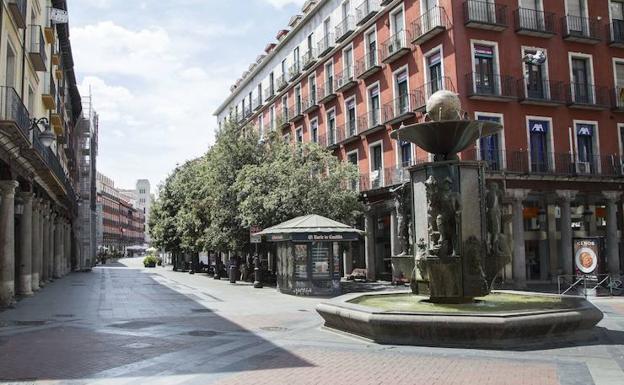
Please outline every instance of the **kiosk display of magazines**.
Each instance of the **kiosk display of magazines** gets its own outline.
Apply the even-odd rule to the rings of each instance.
[[[357,241],[362,231],[324,217],[316,215],[308,215],[293,219],[267,229],[257,234],[263,236],[267,241],[276,243],[277,257],[277,280],[278,290],[284,294],[322,296],[340,294],[341,265],[340,242],[346,242]]]

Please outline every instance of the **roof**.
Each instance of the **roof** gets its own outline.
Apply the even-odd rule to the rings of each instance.
[[[301,216],[268,228],[257,235],[278,234],[307,233],[352,233],[363,234],[364,232],[344,224],[322,216],[312,214],[312,215]]]

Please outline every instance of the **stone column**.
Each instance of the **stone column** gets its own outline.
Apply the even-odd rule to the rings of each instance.
[[[605,191],[603,194],[607,202],[606,235],[606,252],[608,271],[611,276],[619,276],[620,272],[619,238],[617,224],[617,214],[618,210],[617,207],[621,194],[620,192],[612,191]]]
[[[399,249],[398,228],[398,223],[396,210],[392,209],[390,213],[390,228],[391,256],[394,256],[400,253]]]
[[[343,254],[343,275],[344,277],[348,277],[351,273],[353,269],[353,264],[352,260],[353,254],[353,243],[349,242],[347,247],[344,249]]]
[[[62,246],[60,241],[61,237],[62,229],[62,218],[57,217],[55,223],[55,229],[53,237],[54,237],[54,253],[53,274],[54,278],[62,278],[61,268]]]
[[[512,201],[513,251],[513,259],[512,263],[513,271],[513,277],[514,283],[517,288],[526,288],[526,264],[525,241],[524,229],[523,206],[523,201],[527,198],[529,190],[521,189],[511,189],[507,191]]]
[[[41,214],[40,233],[40,243],[42,260],[41,264],[40,275],[40,286],[44,286],[49,279],[47,266],[48,262],[49,254],[49,232],[48,228],[49,224],[49,204],[46,202],[42,204]]]
[[[18,193],[23,205],[23,212],[21,216],[21,222],[19,238],[20,246],[20,253],[18,265],[18,277],[17,294],[24,296],[28,296],[33,294],[32,289],[32,261],[33,257],[32,248],[32,231],[33,209],[33,200],[34,194],[31,192],[21,192]]]
[[[14,230],[15,226],[14,209],[14,197],[18,182],[10,180],[0,181],[0,199],[1,197],[0,209],[0,307],[10,306],[14,302],[15,274],[15,270],[14,266],[15,260],[15,247]]]
[[[41,251],[40,229],[41,213],[41,199],[35,199],[33,203],[32,235],[32,278],[31,287],[33,291],[37,291],[41,288],[39,284],[40,278],[40,273],[42,260]]]
[[[551,282],[556,282],[556,276],[561,273],[561,264],[559,260],[559,251],[557,241],[556,216],[556,206],[549,204],[547,208],[547,217],[548,215],[547,224],[548,231],[547,233],[549,258],[550,265],[549,267],[552,274],[551,278]]]
[[[47,267],[48,273],[48,279],[51,280],[55,278],[54,273],[55,254],[55,237],[56,221],[57,213],[53,212],[51,208],[48,230],[48,248],[49,250]]]
[[[369,211],[365,213],[365,260],[368,280],[374,281],[376,277],[376,272],[374,236],[374,223],[372,213]]]
[[[68,274],[71,270],[71,260],[69,250],[68,242],[67,242],[69,231],[69,225],[67,220],[64,225],[62,244],[63,242],[63,251],[64,271],[64,275]]]
[[[561,211],[561,218],[560,222],[561,230],[561,253],[563,274],[568,275],[573,275],[573,269],[572,229],[571,216],[571,203],[574,199],[578,191],[568,190],[557,190],[556,193],[557,194]]]
[[[540,231],[539,246],[540,270],[540,280],[544,281],[548,280],[548,273],[550,269],[550,260],[548,240],[548,225],[547,221],[548,213],[547,209],[548,207],[546,203],[544,203],[544,207],[540,209],[539,216],[538,220],[539,220]]]

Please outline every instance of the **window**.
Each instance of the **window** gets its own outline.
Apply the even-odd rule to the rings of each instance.
[[[408,167],[412,165],[412,146],[411,142],[407,141],[399,140],[399,145],[400,157],[401,167]]]
[[[551,169],[549,162],[550,157],[549,154],[549,137],[551,129],[550,120],[540,119],[528,119],[529,138],[531,171],[534,172],[546,172]]]
[[[358,154],[357,150],[352,152],[347,153],[347,162],[352,164],[359,168],[358,165]],[[353,190],[358,190],[358,181],[356,180],[352,181],[351,188]]]
[[[301,93],[301,86],[299,85],[298,84],[295,88],[294,92],[295,94],[295,105],[296,115],[300,115],[302,112]]]
[[[610,0],[610,6],[612,29],[612,40],[620,42],[624,41],[624,2],[620,0]]]
[[[342,3],[342,16],[343,20],[346,20],[350,13],[350,2],[351,1],[347,0]]]
[[[355,136],[357,134],[356,121],[357,121],[356,114],[356,103],[354,97],[345,102],[345,112],[346,110],[345,119],[345,124],[347,133],[347,137]]]
[[[309,91],[308,89],[309,95],[309,106],[316,104],[317,97],[317,93],[316,78],[315,74],[312,74],[308,79],[308,83]]]
[[[310,33],[307,38],[307,51],[311,59],[312,54],[313,44],[313,33]]]
[[[300,56],[299,47],[296,47],[293,52],[293,63],[295,71],[298,71],[300,67],[299,65],[300,63]]]
[[[344,81],[352,79],[354,74],[353,67],[353,48],[354,47],[350,46],[343,51],[343,76],[345,77]]]
[[[392,13],[390,17],[391,23],[391,35],[394,35],[403,31],[405,27],[404,22],[403,13],[403,9],[402,7],[398,7],[398,9]]]
[[[270,128],[273,132],[276,128],[276,114],[275,107],[274,105],[270,107],[269,115],[270,121]]]
[[[333,61],[332,63],[331,61],[325,64],[325,70],[326,84],[325,83],[326,90],[325,95],[329,95],[333,93],[334,73]]]
[[[623,156],[624,156],[624,124],[619,124],[618,127],[619,131],[620,147],[620,155]],[[624,162],[624,159],[621,160]]]
[[[365,66],[366,70],[376,65],[378,60],[377,53],[377,46],[376,31],[372,30],[366,34],[365,38],[366,44],[366,62]]]
[[[585,36],[589,35],[588,30],[588,25],[586,17],[587,13],[587,9],[585,0],[566,0],[567,14],[567,21],[568,33],[572,34]]]
[[[497,133],[487,137],[479,138],[479,159],[487,163],[487,165],[490,170],[501,170],[502,166],[501,161],[501,151],[502,147],[501,138],[501,133]],[[475,115],[477,120],[492,121],[498,123],[502,123],[502,117],[493,115],[476,113]]]
[[[288,119],[288,96],[286,93],[282,98],[282,123],[286,122]]]
[[[373,144],[369,147],[370,161],[370,177],[371,189],[379,188],[383,186],[383,163],[382,154],[383,156],[382,142],[377,143]]]
[[[427,97],[440,90],[444,87],[442,83],[442,55],[440,50],[436,50],[428,55],[426,59],[427,65],[427,70],[426,75],[429,86],[427,88]]]
[[[527,98],[532,99],[545,99],[548,97],[549,87],[546,63],[540,64],[528,63],[524,63],[525,75],[525,85]],[[523,56],[529,54],[536,54],[537,50],[533,49],[527,49],[523,51]]]
[[[409,112],[410,108],[409,94],[408,77],[408,73],[406,69],[400,71],[395,74],[395,95],[396,97],[394,107],[394,116],[398,116],[403,114]]]
[[[380,113],[380,106],[379,85],[376,85],[368,89],[368,95],[369,101],[368,105],[369,109],[368,114],[368,120],[369,120],[368,124],[369,128],[375,127],[379,125],[381,120]]]
[[[498,93],[498,88],[495,71],[495,50],[493,46],[479,44],[474,46],[474,61],[475,65],[474,70],[475,71],[474,78],[476,94],[487,94],[494,95]]]
[[[28,110],[31,115],[31,117],[34,113],[34,105],[35,99],[34,92],[31,86],[29,84],[28,89]]]
[[[328,145],[332,145],[336,143],[336,129],[335,114],[335,110],[332,109],[327,112],[327,125],[328,141]]]
[[[619,62],[615,62],[614,67],[615,65],[615,82],[616,86],[615,90],[616,102],[616,107],[620,109],[624,109],[624,61]]]
[[[287,70],[286,59],[283,59],[281,63],[281,66],[282,76],[285,77],[287,73]]]
[[[468,2],[468,11],[470,20],[480,21],[492,24],[496,23],[496,15],[495,4],[494,0],[482,0],[480,1],[472,1]]]
[[[315,143],[318,143],[318,120],[316,119],[314,119],[310,121],[310,127],[311,141]]]
[[[591,76],[589,72],[589,66],[588,59],[580,57],[573,57],[571,61],[572,65],[572,83],[574,102],[579,103],[590,104],[593,100],[593,95],[591,87]]]
[[[261,105],[263,101],[262,89],[262,85],[260,84],[258,84],[257,88],[258,102],[258,106],[255,107],[257,107]]]
[[[276,93],[275,92],[274,74],[272,71],[269,75],[269,90],[270,96],[272,96]]]
[[[594,123],[577,122],[575,125],[577,146],[577,173],[593,173],[597,171],[596,154],[597,154],[596,127]]]
[[[258,127],[260,139],[263,139],[264,137],[264,122],[263,117],[261,114],[258,118]]]
[[[518,13],[520,26],[523,28],[534,30],[545,30],[545,25],[544,14],[541,12],[543,8],[542,7],[541,0],[520,0],[519,7],[520,5],[519,15]]]
[[[300,128],[297,128],[295,133],[296,137],[296,141],[299,143],[302,143],[303,141],[303,131],[302,127],[298,127]]]
[[[7,45],[6,62],[6,83],[7,87],[15,87],[15,71],[16,57],[14,51],[10,45]]]

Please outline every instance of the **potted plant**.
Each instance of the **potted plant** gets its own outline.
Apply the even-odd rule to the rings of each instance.
[[[157,263],[158,263],[158,259],[155,257],[151,255],[148,255],[148,256],[144,258],[143,263],[146,268],[155,268]]]

